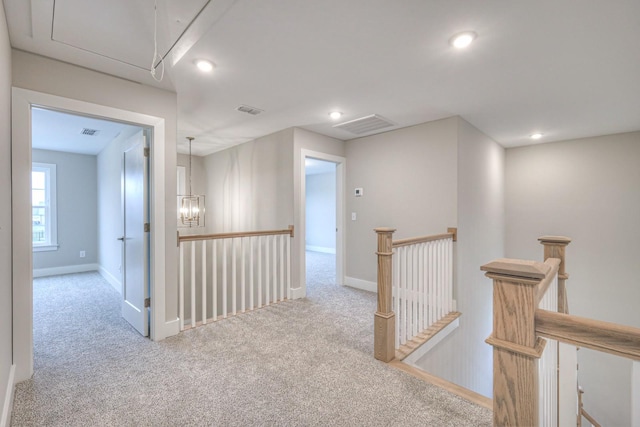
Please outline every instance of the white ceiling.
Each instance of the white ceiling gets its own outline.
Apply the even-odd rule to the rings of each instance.
[[[544,132],[541,142],[640,130],[640,0],[559,0],[516,1],[490,0],[471,2],[439,0],[329,0],[305,3],[298,0],[158,0],[159,52],[164,53],[176,42],[166,57],[167,74],[163,83],[155,83],[145,68],[153,56],[153,0],[114,0],[88,3],[82,0],[4,0],[13,46],[136,81],[175,90],[178,96],[180,146],[186,147],[185,136],[195,136],[194,153],[202,155],[295,125],[340,139],[350,139],[356,136],[334,128],[327,114],[334,109],[344,112],[342,122],[377,113],[398,125],[385,131],[458,114],[507,148],[532,143],[528,136],[534,132]],[[453,34],[466,30],[478,32],[478,38],[466,51],[454,50],[447,42]],[[193,66],[196,58],[207,58],[218,66],[213,74],[202,74]],[[266,112],[254,117],[234,110],[242,103]]]
[[[38,108],[32,108],[32,148],[92,155],[97,155],[112,141],[121,134],[131,134],[141,128],[117,122],[70,114],[62,112]],[[83,135],[82,132],[86,128],[98,131],[92,136]]]

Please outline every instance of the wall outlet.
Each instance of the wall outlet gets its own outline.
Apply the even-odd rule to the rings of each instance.
[[[351,217],[352,221],[356,221],[357,220],[357,216],[356,212],[352,212],[351,215]]]
[[[355,197],[359,197],[363,196],[363,188],[355,188],[355,189],[354,193]]]
[[[84,251],[80,251],[80,258],[85,258],[86,256],[86,252]]]

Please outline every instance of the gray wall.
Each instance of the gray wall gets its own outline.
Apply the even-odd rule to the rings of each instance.
[[[570,314],[640,327],[640,287],[637,279],[640,275],[640,223],[640,132],[635,132],[539,145],[507,150],[506,187],[506,255],[513,258],[542,259],[542,249],[536,239],[543,234],[567,235],[574,240],[567,249],[568,297]],[[604,425],[630,425],[631,361],[582,349],[579,353],[579,379],[585,390],[585,409]]]
[[[441,233],[457,224],[457,117],[445,119],[372,136],[346,141],[346,156],[348,160],[346,197],[347,229],[347,277],[376,282],[376,236],[373,229],[377,227],[390,227],[397,228],[394,239]],[[364,188],[364,195],[357,198],[352,194],[357,186]],[[357,212],[357,221],[351,221],[351,212]]]
[[[0,405],[4,405],[11,366],[13,346],[12,339],[12,299],[11,212],[11,77],[11,52],[4,8],[0,6],[0,202],[0,254]],[[0,423],[4,422],[0,418]]]
[[[457,275],[456,286],[454,290],[459,310],[462,314],[459,327],[442,342],[418,361],[417,365],[428,371],[486,396],[492,398],[492,348],[483,341],[492,333],[492,284],[478,268],[487,262],[504,256],[504,187],[505,153],[501,146],[462,119],[458,121],[458,173],[457,180],[458,220],[457,265],[456,269]]]
[[[13,85],[22,88],[149,115],[162,118],[165,122],[165,140],[156,142],[165,146],[165,222],[166,244],[165,256],[167,260],[165,264],[165,321],[174,321],[177,317],[177,265],[168,261],[176,257],[176,196],[176,146],[177,124],[177,97],[175,93],[136,83],[50,59],[20,51],[12,50]]]
[[[33,270],[97,263],[97,189],[96,156],[36,149],[32,151],[32,162],[56,164],[57,231],[58,249],[53,251],[33,252]],[[86,257],[80,258],[79,251],[85,251]]]
[[[320,248],[329,251],[336,249],[336,172],[328,173],[314,174],[306,176],[306,219],[305,223],[306,231],[306,246]]]

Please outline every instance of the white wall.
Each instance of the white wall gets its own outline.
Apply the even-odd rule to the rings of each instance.
[[[141,132],[141,128],[135,128],[121,134],[107,145],[97,156],[97,202],[98,210],[97,214],[98,220],[97,230],[98,238],[98,261],[100,272],[118,292],[122,292],[122,276],[121,272],[122,254],[122,243],[116,239],[123,235],[121,186],[122,166],[122,152],[123,142],[136,132]]]
[[[640,132],[634,132],[517,148],[507,150],[506,185],[506,255],[511,258],[542,259],[542,248],[537,241],[538,237],[545,234],[566,235],[574,240],[567,248],[568,296],[570,314],[640,327],[640,287],[637,279],[640,275],[638,256],[640,252],[640,165]],[[631,361],[604,355],[588,350],[580,350],[579,355],[579,380],[585,391],[584,400],[586,410],[604,425],[630,425]]]
[[[97,189],[96,156],[47,150],[33,149],[32,154],[32,162],[56,164],[57,229],[58,249],[53,251],[33,252],[33,263],[34,275],[37,270],[42,270],[83,265],[97,263]],[[80,259],[80,251],[85,251],[86,257]]]
[[[398,228],[393,239],[443,233],[457,224],[457,117],[450,118],[352,140],[346,141],[346,156],[348,160],[347,185],[347,264],[346,277],[372,282],[376,281],[377,261],[375,253],[377,239],[373,229],[377,227],[389,227]],[[353,194],[355,187],[364,188],[364,196],[356,198]],[[351,221],[351,212],[357,213],[357,221]]]
[[[12,339],[12,259],[11,234],[12,230],[11,217],[11,77],[11,52],[4,8],[0,6],[0,362],[0,363],[0,426],[9,421],[11,408],[10,401],[13,391],[13,381],[11,377],[13,344]]]
[[[334,172],[306,175],[306,219],[305,223],[306,231],[306,249],[313,250],[330,253],[335,253],[336,247],[336,173]]]
[[[454,291],[458,309],[462,314],[459,327],[442,342],[415,363],[423,369],[488,397],[492,397],[492,348],[483,341],[492,333],[492,284],[480,270],[480,266],[494,259],[504,257],[504,183],[505,153],[501,146],[462,119],[458,120],[458,164],[457,187],[458,213],[458,234],[456,266],[457,278]]]

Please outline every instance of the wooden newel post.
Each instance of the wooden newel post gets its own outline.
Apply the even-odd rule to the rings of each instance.
[[[378,258],[377,281],[377,310],[374,317],[374,357],[380,361],[389,362],[395,358],[395,315],[392,310],[392,263],[393,249],[392,236],[396,229],[389,228],[375,228],[378,238],[378,243],[377,254]]]
[[[493,279],[493,334],[485,341],[493,347],[493,388],[493,426],[538,426],[538,360],[542,354],[546,341],[536,336],[535,329],[535,311],[538,305],[537,288],[551,268],[543,263],[528,261],[500,259],[482,266],[480,270],[487,271],[486,276]]]
[[[568,314],[568,306],[566,290],[566,281],[569,277],[565,270],[565,249],[571,241],[570,238],[562,236],[543,236],[538,239],[544,247],[544,258],[545,262],[549,258],[557,258],[561,260],[558,272],[558,312]]]

